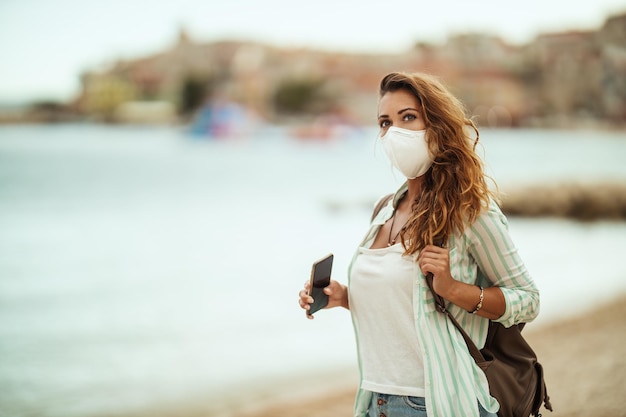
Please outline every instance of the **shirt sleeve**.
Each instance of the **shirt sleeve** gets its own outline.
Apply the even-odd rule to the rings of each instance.
[[[475,260],[482,274],[490,281],[491,285],[499,287],[504,295],[506,306],[505,313],[499,318],[495,320],[501,323],[506,327],[522,322],[532,321],[539,314],[539,292],[519,254],[510,236],[508,229],[508,221],[495,202],[491,202],[489,209],[484,211],[475,222],[469,228],[468,233],[470,241],[470,253]]]

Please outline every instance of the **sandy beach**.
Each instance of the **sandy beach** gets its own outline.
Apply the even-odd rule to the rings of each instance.
[[[542,409],[544,417],[615,417],[626,416],[626,294],[585,313],[535,329],[530,324],[525,331],[527,340],[531,343],[544,367],[547,387],[555,412]],[[351,416],[356,386],[346,385],[337,387],[334,383],[333,388],[307,396],[295,393],[289,396],[275,392],[267,397],[266,401],[253,409],[241,410],[231,410],[227,414],[232,417],[306,417]],[[332,376],[330,381],[338,381]]]

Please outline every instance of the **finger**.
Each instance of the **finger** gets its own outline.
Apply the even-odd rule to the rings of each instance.
[[[419,263],[424,266],[428,265],[430,267],[434,267],[436,268],[446,264],[445,260],[444,259],[434,258],[425,258]]]
[[[298,293],[300,297],[305,298],[309,297],[310,299],[310,290],[308,289],[303,289]]]
[[[298,303],[300,307],[301,308],[307,310],[311,309],[310,308],[310,304],[314,301],[308,302],[307,300],[300,298],[302,299],[299,299]]]
[[[436,276],[449,273],[449,267],[447,264],[441,263],[426,263],[419,267],[420,268],[424,274],[428,274],[429,272]]]
[[[304,309],[304,306],[314,302],[314,299],[307,294],[303,292],[301,292],[300,294],[299,292],[299,297],[301,304],[301,305]]]
[[[446,249],[436,248],[436,250],[424,250],[418,255],[424,257],[433,256],[445,256],[448,252]]]
[[[422,273],[426,274],[430,272],[434,274],[438,273],[441,269],[440,265],[437,264],[429,261],[425,261],[420,264],[420,268],[422,272]]]
[[[427,275],[430,271],[428,269],[429,267],[423,264],[421,264],[419,265],[421,272],[425,275]]]
[[[443,248],[436,246],[429,245],[424,248],[420,253],[420,255],[424,254],[425,255],[431,255],[433,254],[444,255],[449,252],[447,248]]]
[[[420,261],[420,260],[433,255],[433,251],[428,249],[428,246],[423,249],[422,249],[418,255],[417,260]]]
[[[418,262],[423,263],[423,262],[440,263],[444,264],[448,262],[448,258],[446,254],[425,254],[422,258],[418,260]]]

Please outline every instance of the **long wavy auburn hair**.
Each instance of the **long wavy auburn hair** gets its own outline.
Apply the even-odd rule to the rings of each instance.
[[[488,187],[482,161],[475,151],[479,138],[479,132],[474,122],[466,117],[462,103],[455,97],[435,78],[427,74],[398,72],[389,74],[382,79],[380,86],[380,98],[389,92],[404,90],[414,95],[420,105],[420,111],[426,126],[426,135],[430,153],[434,160],[432,167],[426,172],[420,195],[412,203],[412,213],[400,234],[406,254],[414,254],[429,244],[442,244],[455,232],[461,233],[467,225],[473,223],[484,209],[488,207],[490,198],[496,198]],[[477,137],[472,138],[467,134],[471,128]]]

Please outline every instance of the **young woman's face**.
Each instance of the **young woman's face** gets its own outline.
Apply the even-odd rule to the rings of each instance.
[[[414,95],[405,90],[396,90],[398,91],[384,93],[379,102],[378,115],[378,121],[381,136],[385,134],[389,127],[393,126],[410,130],[424,130],[426,127],[421,115],[421,108],[417,99]]]

